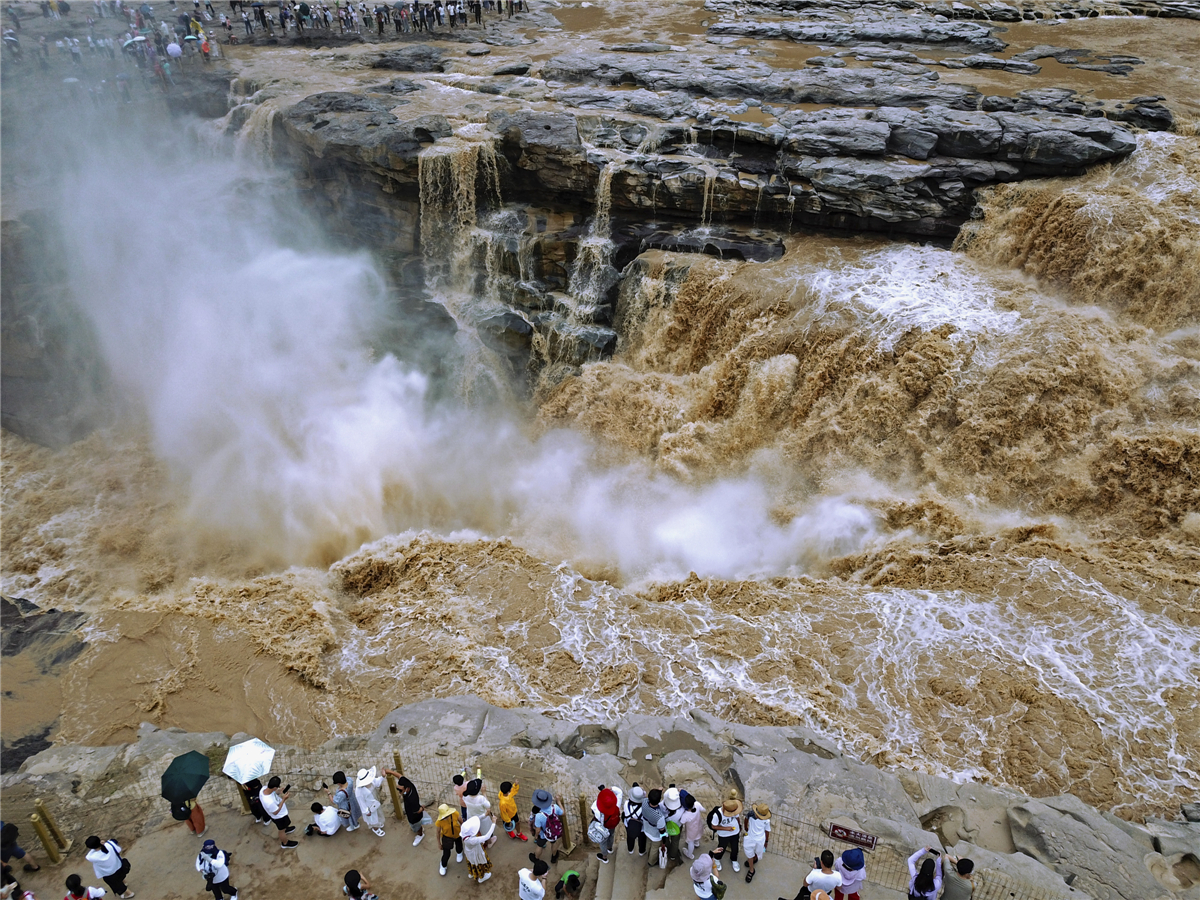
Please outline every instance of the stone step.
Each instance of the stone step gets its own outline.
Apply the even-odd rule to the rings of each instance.
[[[595,886],[595,900],[615,900],[613,889],[615,871],[617,864],[617,852],[621,848],[617,847],[617,851],[610,855],[610,860],[608,864],[602,864],[593,854],[598,870]]]
[[[643,897],[645,893],[647,869],[647,857],[636,854],[631,855],[626,851],[623,839],[616,844],[611,865],[614,869],[611,896],[610,900],[630,900]]]

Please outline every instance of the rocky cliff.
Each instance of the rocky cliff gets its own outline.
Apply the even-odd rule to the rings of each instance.
[[[879,836],[881,846],[868,857],[868,875],[878,879],[912,848],[930,844],[976,860],[983,889],[993,895],[1002,886],[1034,896],[1092,897],[1107,900],[1181,900],[1200,896],[1200,809],[1186,805],[1177,820],[1152,819],[1140,826],[1094,810],[1072,796],[1031,798],[1006,788],[944,779],[906,770],[884,771],[844,755],[839,748],[802,727],[748,727],[721,721],[698,711],[676,718],[631,715],[612,722],[582,723],[549,719],[533,711],[496,708],[474,697],[454,697],[412,704],[390,713],[372,735],[340,738],[297,757],[281,747],[273,770],[301,785],[328,775],[320,766],[349,769],[390,759],[396,751],[426,799],[447,788],[437,781],[442,771],[465,764],[488,772],[509,767],[540,773],[574,815],[578,796],[593,796],[596,784],[681,785],[708,804],[731,789],[754,802],[767,803],[781,820],[776,830],[792,828],[788,820],[824,826],[834,823]],[[157,815],[142,829],[133,821],[112,821],[112,812],[153,787],[154,775],[175,755],[196,748],[220,764],[226,746],[249,735],[196,734],[144,725],[137,743],[113,747],[54,746],[29,759],[18,774],[4,776],[6,802],[15,808],[54,794],[83,832],[102,821],[131,839],[172,823]],[[775,845],[787,848],[782,831]]]

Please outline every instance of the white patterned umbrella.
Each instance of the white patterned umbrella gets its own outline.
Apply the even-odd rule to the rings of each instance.
[[[230,747],[222,771],[240,784],[244,784],[255,778],[259,778],[268,774],[276,751],[260,739],[254,738]]]

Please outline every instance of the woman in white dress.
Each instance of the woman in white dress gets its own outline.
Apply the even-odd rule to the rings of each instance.
[[[374,833],[381,837],[385,835],[383,828],[383,818],[381,810],[381,804],[376,795],[375,791],[383,784],[384,778],[377,775],[376,769],[373,765],[370,769],[360,769],[357,775],[355,786],[355,796],[362,813],[362,821],[369,826]]]
[[[460,834],[465,846],[465,853],[469,875],[479,883],[482,883],[490,878],[492,865],[487,855],[486,848],[495,831],[494,814],[489,814],[486,818],[472,817],[463,822]],[[484,834],[484,827],[488,828]]]

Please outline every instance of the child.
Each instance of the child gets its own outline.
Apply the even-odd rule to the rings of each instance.
[[[498,797],[500,818],[504,829],[510,838],[527,841],[528,837],[520,831],[520,822],[515,797],[519,789],[519,784],[514,785],[511,781],[503,781],[500,786]]]

